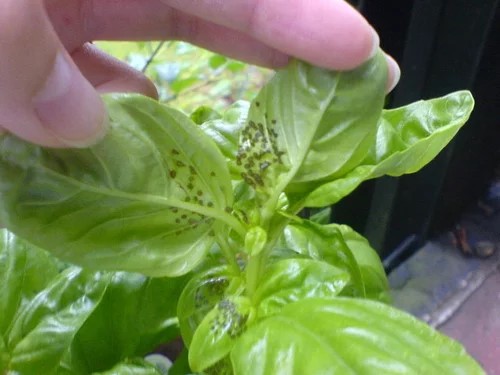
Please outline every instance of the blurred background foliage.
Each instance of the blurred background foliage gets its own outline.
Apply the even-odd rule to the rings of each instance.
[[[101,42],[97,44],[101,49],[118,58],[128,63],[133,67],[144,72],[156,85],[160,96],[160,100],[172,106],[189,114],[201,106],[208,106],[218,111],[224,110],[232,103],[238,100],[251,100],[256,94],[259,89],[268,79],[273,72],[262,68],[246,64],[194,46],[185,42],[170,41],[166,42]]]

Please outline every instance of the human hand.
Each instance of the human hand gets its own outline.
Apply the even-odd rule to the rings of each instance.
[[[353,68],[365,61],[377,50],[379,42],[377,34],[361,16],[343,0],[317,0],[313,3],[307,0],[46,0],[2,0],[0,6],[0,128],[13,133],[29,141],[51,147],[86,146],[96,141],[105,131],[105,111],[98,92],[137,92],[156,97],[155,87],[147,78],[124,63],[102,53],[89,42],[95,40],[160,40],[175,39],[184,40],[232,57],[256,64],[277,68],[285,66],[290,55],[320,66],[340,70]],[[388,90],[392,89],[399,78],[399,69],[394,61],[388,56],[389,75]]]

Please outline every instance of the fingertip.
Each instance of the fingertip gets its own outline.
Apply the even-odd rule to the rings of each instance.
[[[96,86],[96,90],[101,94],[110,93],[138,93],[149,97],[158,101],[159,97],[158,91],[155,85],[148,79],[136,79],[124,77],[123,79],[113,80]]]
[[[313,8],[307,0],[295,0],[295,9],[282,10],[277,4],[261,11],[266,14],[275,13],[282,13],[281,17],[269,21],[270,16],[261,15],[259,26],[263,26],[255,33],[265,42],[284,52],[310,62],[315,65],[334,70],[352,70],[368,60],[378,52],[380,42],[379,35],[361,14],[344,0],[318,0]],[[295,20],[291,24],[289,20]]]
[[[86,147],[93,144],[103,137],[106,131],[106,112],[100,96],[85,78],[81,74],[64,51],[60,51],[56,57],[53,67],[44,84],[33,99],[34,112],[44,129],[64,146],[75,147]]]
[[[387,82],[386,91],[388,93],[392,91],[398,83],[400,79],[401,73],[401,72],[400,68],[398,64],[391,56],[386,54],[385,58],[386,57],[388,69],[388,78]]]
[[[107,54],[91,44],[87,43],[80,48],[74,51],[71,56],[77,66],[85,77],[96,89],[100,93],[112,93],[116,92],[125,93],[138,93],[155,99],[159,98],[158,90],[153,82],[143,73],[133,68],[124,62],[119,60],[114,57]]]

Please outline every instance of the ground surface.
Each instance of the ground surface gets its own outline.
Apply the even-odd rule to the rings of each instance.
[[[446,334],[461,342],[467,350],[483,367],[488,375],[500,375],[500,209],[486,214],[479,209],[464,216],[459,223],[466,229],[469,242],[476,243],[485,239],[496,247],[496,252],[490,257],[482,259],[472,256],[464,256],[453,239],[449,234],[443,234],[440,238],[429,242],[413,256],[390,274],[389,278],[393,291],[394,301],[397,306],[419,317]]]

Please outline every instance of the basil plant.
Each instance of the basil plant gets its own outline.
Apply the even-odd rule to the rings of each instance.
[[[345,225],[322,223],[297,216],[304,207],[325,207],[336,203],[366,180],[385,175],[396,176],[417,171],[436,156],[467,120],[474,106],[470,92],[462,91],[395,109],[383,110],[387,69],[382,53],[356,70],[345,72],[327,71],[296,60],[275,75],[251,103],[236,102],[222,115],[204,106],[189,116],[162,104],[138,95],[105,96],[111,126],[103,141],[86,149],[51,149],[29,144],[11,135],[0,135],[0,222],[7,228],[0,231],[0,373],[29,375],[62,374],[161,374],[167,371],[145,357],[160,345],[181,336],[186,349],[167,372],[171,374],[303,375],[330,374],[484,374],[483,370],[465,351],[462,346],[409,315],[390,306],[387,279],[376,252],[361,235]]]

